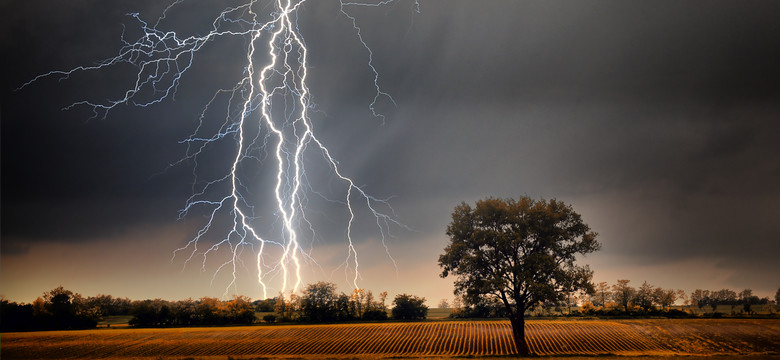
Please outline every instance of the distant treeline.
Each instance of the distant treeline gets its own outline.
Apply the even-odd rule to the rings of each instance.
[[[539,303],[528,311],[527,316],[613,316],[617,317],[638,316],[690,317],[697,316],[722,316],[724,313],[715,313],[719,305],[731,305],[730,315],[735,316],[754,315],[753,305],[780,304],[780,289],[776,292],[774,302],[767,297],[761,298],[752,294],[752,289],[746,289],[738,293],[728,289],[713,291],[697,289],[688,296],[684,291],[653,286],[645,282],[638,288],[631,287],[629,280],[618,280],[616,284],[610,285],[606,282],[597,283],[591,292],[567,294],[564,301]],[[501,318],[506,316],[503,304],[485,299],[475,304],[466,304],[457,297],[453,305],[454,309],[451,317],[460,318]],[[682,306],[671,307],[681,302]],[[775,311],[769,306],[769,312]],[[449,305],[444,300],[442,304]]]
[[[102,316],[111,315],[129,315],[132,310],[132,302],[128,299],[115,298],[109,295],[101,295],[86,298],[77,293],[67,290],[60,286],[43,294],[30,304],[19,304],[3,299],[0,304],[0,331],[9,331],[55,330],[66,329],[79,329],[94,328]]]
[[[250,324],[262,321],[267,323],[282,322],[341,322],[361,320],[366,321],[385,320],[389,318],[386,302],[387,292],[380,293],[378,300],[370,290],[356,289],[350,294],[336,293],[336,284],[320,282],[306,287],[301,295],[291,294],[287,297],[280,295],[275,298],[254,301],[244,296],[236,296],[226,301],[208,297],[173,301],[159,299],[134,301],[126,298],[115,298],[109,295],[86,297],[60,287],[45,293],[31,304],[19,304],[3,299],[1,304],[0,331],[26,331],[94,328],[102,317],[116,315],[132,315],[129,325],[140,327],[167,327],[205,325]],[[390,311],[392,318],[401,320],[424,319],[427,315],[428,308],[424,305],[425,299],[412,295],[400,294],[393,301],[393,307]],[[256,313],[264,313],[262,319],[257,319]]]
[[[357,289],[348,294],[336,292],[336,284],[320,282],[306,286],[302,293],[254,301],[244,296],[234,296],[230,301],[207,297],[175,301],[159,300],[133,300],[105,295],[86,297],[60,287],[47,292],[30,304],[19,304],[3,299],[0,305],[0,331],[22,331],[94,328],[103,317],[117,315],[131,316],[130,325],[140,327],[161,327],[288,322],[324,322],[379,321],[388,319],[409,320],[426,318],[428,311],[424,298],[406,294],[397,295],[392,302],[392,309],[387,304],[387,292],[381,292],[377,298],[370,290]],[[616,284],[598,283],[591,292],[567,294],[564,301],[539,303],[528,312],[528,316],[650,316],[683,317],[725,315],[717,312],[718,306],[731,306],[730,316],[754,315],[753,305],[780,304],[780,288],[776,294],[774,301],[753,295],[749,288],[738,293],[728,289],[713,291],[697,289],[687,296],[683,291],[652,286],[646,282],[637,288],[632,287],[629,280],[618,280]],[[452,305],[443,300],[439,307],[454,307],[451,318],[506,318],[504,305],[486,299],[475,304],[468,304],[457,298]]]
[[[263,305],[267,311],[272,307],[275,314],[265,316],[263,320],[267,322],[288,322],[292,321],[309,322],[340,322],[361,320],[366,321],[388,320],[387,292],[380,293],[377,299],[371,290],[355,289],[348,295],[344,293],[336,294],[336,284],[325,282],[319,282],[307,286],[301,295],[291,294],[287,297],[281,295],[274,299],[265,300]],[[392,302],[393,306],[390,310],[390,317],[397,320],[413,320],[426,318],[428,311],[424,298],[406,294],[398,294]]]

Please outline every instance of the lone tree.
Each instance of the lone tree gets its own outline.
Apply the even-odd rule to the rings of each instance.
[[[455,295],[463,295],[465,301],[474,304],[487,297],[497,299],[505,308],[512,326],[514,340],[518,351],[522,356],[530,353],[525,337],[524,324],[524,313],[535,305],[547,301],[563,301],[568,292],[581,290],[592,291],[593,287],[591,283],[592,271],[588,268],[575,265],[575,257],[579,254],[586,254],[598,250],[600,246],[596,239],[597,234],[591,231],[572,207],[556,200],[534,200],[528,197],[523,197],[518,200],[490,198],[478,201],[475,208],[463,202],[455,208],[446,232],[451,241],[439,258],[439,265],[443,268],[442,277],[455,276]]]

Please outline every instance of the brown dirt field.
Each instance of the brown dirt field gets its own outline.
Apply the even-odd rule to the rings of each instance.
[[[18,333],[5,333],[0,336],[0,356],[4,359],[153,359],[164,358],[193,359],[324,358],[392,358],[486,356],[506,356],[515,353],[509,321],[464,321],[450,322],[437,322],[259,326],[210,328],[146,329],[99,329],[95,330]],[[599,356],[649,356],[661,359],[673,356],[738,356],[750,358],[775,358],[780,350],[780,319],[685,319],[681,320],[644,319],[636,320],[527,320],[527,338],[532,352],[544,356]]]

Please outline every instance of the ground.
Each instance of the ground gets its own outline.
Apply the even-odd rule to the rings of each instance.
[[[424,321],[315,325],[261,325],[255,326],[146,329],[127,329],[105,328],[81,331],[61,331],[1,334],[0,341],[2,359],[123,359],[146,358],[196,359],[320,358],[404,358],[429,357],[433,358],[511,356],[515,350],[508,321]],[[564,356],[568,359],[578,356],[638,356],[666,358],[672,356],[742,356],[748,359],[772,358],[780,354],[780,319],[634,319],[630,320],[531,320],[527,322],[527,338],[533,354],[549,357]]]

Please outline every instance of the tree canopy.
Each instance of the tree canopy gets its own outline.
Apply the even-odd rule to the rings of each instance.
[[[485,297],[498,299],[505,307],[513,328],[513,333],[518,350],[522,355],[529,352],[524,335],[524,312],[538,303],[563,300],[567,293],[579,290],[592,290],[591,278],[593,273],[588,267],[575,264],[576,256],[597,251],[600,246],[596,239],[596,234],[568,204],[555,200],[535,200],[526,196],[517,200],[490,198],[478,201],[475,208],[463,202],[454,209],[451,222],[445,231],[451,241],[440,256],[439,263],[443,270],[441,276],[446,277],[451,274],[455,276],[455,294],[464,296],[466,302],[477,303]]]
[[[418,297],[413,295],[409,295],[404,293],[405,294],[398,294],[393,301],[394,306],[392,310],[392,318],[400,320],[408,320],[425,319],[428,312],[428,307],[424,304],[426,300],[424,297]]]

